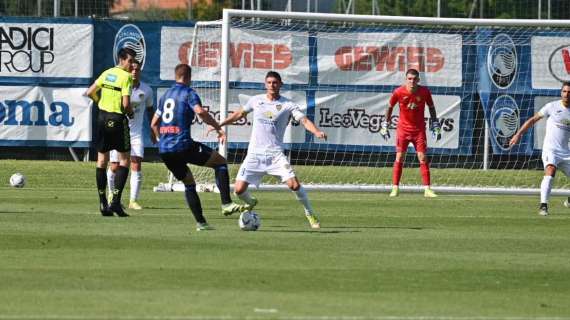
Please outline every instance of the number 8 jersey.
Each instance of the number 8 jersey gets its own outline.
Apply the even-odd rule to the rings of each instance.
[[[177,83],[170,88],[166,92],[160,99],[155,115],[161,119],[159,127],[160,138],[159,145],[159,153],[179,152],[190,148],[193,141],[191,137],[191,125],[195,115],[194,107],[198,105],[201,106],[201,100],[195,91],[191,87]]]

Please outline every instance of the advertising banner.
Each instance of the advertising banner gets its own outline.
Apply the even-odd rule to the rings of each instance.
[[[390,124],[390,139],[386,142],[379,133],[381,123],[384,119],[391,93],[336,92],[317,92],[315,100],[316,109],[315,114],[315,124],[328,134],[329,138],[323,143],[328,144],[368,146],[387,146],[394,147],[396,138],[396,127],[399,116],[399,106],[395,107]],[[441,141],[437,141],[427,132],[428,146],[431,149],[449,149],[458,152],[461,131],[461,98],[457,96],[434,95],[433,99],[442,128],[443,133]],[[428,127],[429,112],[427,106],[425,111],[426,129]]]
[[[525,134],[517,145],[510,147],[508,143],[524,122],[534,114],[534,107],[533,98],[529,96],[510,94],[498,92],[490,94],[483,92],[480,95],[485,111],[485,117],[488,121],[490,132],[490,136],[493,153],[498,154],[516,153],[533,154],[533,147],[530,134]]]
[[[537,89],[553,89],[560,90],[562,81],[570,81],[570,40],[567,34],[557,34],[557,36],[534,36],[531,38],[532,82],[532,88]]]
[[[273,70],[282,73],[284,83],[291,84],[309,83],[309,61],[308,34],[304,32],[269,30],[232,29],[231,33],[230,56],[230,81],[251,82],[261,82],[268,71]],[[220,81],[221,33],[221,28],[200,28],[197,37],[198,44],[194,48],[192,64],[194,81]],[[161,32],[160,80],[174,80],[173,69],[179,63],[189,63],[194,29],[187,27],[162,27]]]
[[[430,86],[453,87],[461,87],[463,78],[462,67],[462,35],[456,34],[386,32],[370,32],[345,34],[331,33],[320,33],[318,39],[318,57],[319,83],[335,85],[342,84],[375,85],[397,85],[401,83],[405,73],[409,68],[415,68],[420,72],[424,83]]]
[[[90,146],[92,120],[90,99],[82,95],[88,88],[61,88],[39,87],[5,86],[0,86],[0,145],[12,146],[69,146],[86,147]]]
[[[3,77],[66,78],[92,78],[93,44],[93,24],[36,23],[26,22],[16,23],[0,22],[0,82],[7,83]]]

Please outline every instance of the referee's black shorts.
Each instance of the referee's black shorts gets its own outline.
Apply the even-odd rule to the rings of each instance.
[[[116,150],[120,152],[127,152],[131,150],[130,139],[130,132],[127,117],[123,114],[109,112],[99,109],[98,114],[96,130],[96,136],[95,147],[98,152],[103,153],[107,152],[111,150]]]
[[[167,167],[179,181],[185,178],[190,170],[187,165],[188,163],[200,166],[203,166],[210,158],[214,151],[209,147],[199,142],[193,141],[191,146],[187,149],[179,152],[160,153],[160,156]]]

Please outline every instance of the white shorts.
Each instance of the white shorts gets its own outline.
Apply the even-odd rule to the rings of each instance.
[[[559,154],[549,151],[542,151],[542,158],[544,169],[548,165],[552,165],[556,167],[557,171],[562,170],[567,177],[570,177],[570,155]]]
[[[258,187],[263,177],[263,176],[267,174],[281,178],[281,182],[284,182],[296,176],[286,156],[282,153],[276,153],[274,154],[248,154],[240,167],[236,180],[245,181]]]
[[[130,154],[132,158],[134,156],[142,158],[144,157],[144,147],[143,143],[142,138],[134,138],[136,139],[131,139],[131,149]],[[116,150],[111,150],[110,153],[110,162],[119,162],[119,158],[118,153]]]

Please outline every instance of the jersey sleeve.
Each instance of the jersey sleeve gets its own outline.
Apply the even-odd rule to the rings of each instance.
[[[434,104],[433,99],[431,93],[429,89],[425,88],[425,92],[424,93],[425,97],[424,97],[426,105],[428,105],[430,107],[434,107]]]
[[[96,79],[95,83],[98,88],[101,88],[107,72],[106,71],[102,73],[101,73],[99,77]]]
[[[389,106],[391,107],[395,106],[399,99],[399,95],[397,90],[398,89],[394,90],[389,100]]]
[[[154,104],[154,97],[152,89],[149,87],[147,87],[148,89],[147,93],[146,98],[145,106],[148,108],[152,108]]]
[[[159,101],[158,105],[154,114],[155,115],[158,117],[161,117],[163,109],[164,97],[165,96],[162,96]]]
[[[200,98],[197,93],[196,93],[192,91],[188,96],[188,100],[186,101],[193,111],[196,105],[202,106],[202,103]]]
[[[302,119],[306,117],[306,115],[301,111],[301,107],[297,104],[293,103],[291,103],[291,113],[293,117],[296,121],[300,121]]]
[[[123,84],[121,90],[121,95],[124,96],[130,96],[132,92],[132,76],[129,74]]]
[[[253,111],[253,108],[257,99],[254,97],[253,97],[249,99],[245,106],[243,106],[243,111],[247,114]]]
[[[551,112],[552,107],[550,106],[554,105],[552,103],[548,103],[540,109],[537,113],[542,117],[549,117]]]

